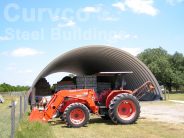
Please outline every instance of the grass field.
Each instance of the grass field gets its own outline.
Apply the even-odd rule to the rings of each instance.
[[[20,100],[17,98],[19,97],[13,96],[15,97],[9,96],[3,96],[5,100],[6,101],[2,104],[0,104],[0,138],[6,138],[10,137],[11,127],[11,108],[9,108],[9,105],[11,105],[11,101],[12,99],[16,101]],[[18,115],[19,107],[19,103],[17,104],[16,113],[16,125],[18,122]]]
[[[48,123],[50,124],[44,123],[32,123],[28,122],[27,118],[22,121],[16,133],[16,138],[29,138],[33,137],[40,138],[44,137],[45,138],[137,138],[170,138],[184,138],[184,124],[172,124],[157,122],[150,121],[146,119],[140,118],[136,124],[128,125],[115,125],[110,121],[105,121],[100,118],[96,116],[92,116],[90,121],[87,127],[75,128],[67,128],[64,122],[61,121],[57,119],[52,122]]]
[[[89,123],[87,127],[77,128],[67,128],[64,122],[63,123],[60,119],[56,119],[51,122],[47,124],[35,123],[31,123],[26,120],[23,120],[17,130],[16,135],[17,138],[26,138],[35,137],[40,138],[44,137],[53,138],[184,138],[184,124],[165,123],[156,121],[152,121],[148,119],[144,118],[139,118],[139,119],[136,124],[128,125],[115,125],[110,121],[105,121],[95,115],[92,115]],[[166,101],[161,102],[151,102],[150,104],[170,105],[171,107],[175,104],[173,103],[168,101]],[[175,98],[182,100],[183,95],[175,95],[175,94],[170,97]],[[148,104],[150,103],[145,103]]]
[[[65,124],[64,123],[60,121],[55,121],[58,122],[54,124],[54,123],[49,126],[53,129],[51,129],[54,133],[56,138],[137,138],[165,138],[180,138],[184,137],[184,124],[171,124],[173,125],[166,123],[154,122],[144,119],[139,119],[137,123],[136,124],[128,125],[115,125],[109,121],[104,121],[100,118],[96,116],[93,116],[89,123],[87,127],[77,128],[67,128]]]
[[[183,100],[184,102],[184,93],[180,94],[182,93],[179,93],[175,94],[169,94],[169,95],[168,99],[171,100]]]

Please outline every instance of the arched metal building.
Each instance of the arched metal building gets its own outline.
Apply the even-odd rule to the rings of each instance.
[[[37,77],[33,83],[32,88],[34,88],[39,79],[47,76],[53,73],[60,72],[68,72],[73,73],[77,75],[91,75],[100,72],[126,71],[133,71],[133,74],[127,75],[126,77],[127,85],[128,89],[132,90],[138,87],[147,81],[151,81],[155,85],[155,89],[154,93],[145,96],[143,100],[152,100],[161,99],[162,95],[161,94],[161,90],[158,83],[156,79],[152,73],[140,60],[128,53],[120,49],[115,48],[113,47],[98,45],[95,45],[91,46],[81,47],[70,51],[66,53],[61,55],[55,59],[44,68]]]

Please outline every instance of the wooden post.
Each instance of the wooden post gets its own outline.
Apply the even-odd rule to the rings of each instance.
[[[15,130],[15,102],[16,101],[12,100],[11,105],[11,138],[14,138]]]
[[[170,93],[168,90],[168,101],[170,99],[169,95]]]
[[[167,94],[165,86],[164,88],[164,99],[166,102],[167,98]]]
[[[35,107],[36,105],[35,96],[36,90],[35,86],[33,89],[32,87],[31,98],[31,108]]]
[[[27,99],[26,94],[24,94],[24,114],[26,112],[27,108],[27,101],[28,103]]]
[[[23,118],[22,117],[22,96],[20,96],[20,114],[19,119]]]

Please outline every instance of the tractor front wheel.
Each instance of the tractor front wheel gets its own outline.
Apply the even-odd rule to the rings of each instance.
[[[134,96],[130,94],[120,94],[116,96],[111,100],[111,102],[109,106],[109,115],[112,121],[117,124],[131,124],[137,121],[138,118],[140,114],[140,106],[138,101],[135,96]]]
[[[68,127],[72,127],[76,128],[84,126],[88,123],[89,119],[89,111],[87,107],[83,104],[79,103],[74,103],[72,104],[71,104],[66,108],[64,112],[63,117]]]

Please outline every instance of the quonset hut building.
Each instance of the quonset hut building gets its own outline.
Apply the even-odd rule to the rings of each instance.
[[[142,63],[139,59],[128,53],[120,49],[112,47],[99,45],[94,45],[92,46],[87,46],[78,48],[65,53],[56,58],[45,67],[39,74],[33,83],[31,90],[35,96],[36,95],[38,94],[37,89],[35,89],[36,86],[41,78],[44,78],[51,74],[59,72],[67,72],[75,74],[78,76],[85,75],[93,75],[100,72],[105,72],[130,71],[134,72],[131,74],[127,74],[126,77],[126,89],[134,90],[135,89],[140,86],[145,82],[147,81],[151,81],[154,85],[156,90],[152,93],[148,94],[141,99],[144,100],[157,100],[162,99],[162,96],[160,87],[156,79],[152,73],[147,67],[144,63]],[[43,94],[44,96],[44,92],[43,90]]]

